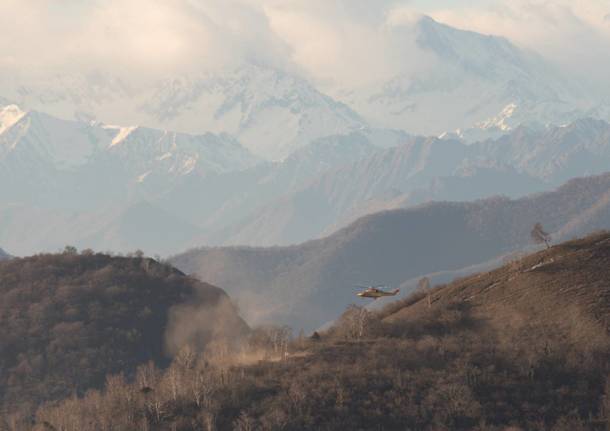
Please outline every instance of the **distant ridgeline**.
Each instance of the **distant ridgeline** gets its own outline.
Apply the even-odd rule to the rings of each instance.
[[[610,229],[610,173],[601,176],[573,179],[557,190],[512,200],[505,197],[498,197],[472,202],[436,202],[412,208],[386,211],[364,217],[328,237],[293,246],[261,248],[245,247],[211,247],[192,250],[170,259],[175,266],[186,273],[198,275],[201,279],[226,289],[230,296],[249,305],[244,311],[246,318],[287,324],[295,328],[315,329],[336,317],[347,304],[359,301],[352,288],[353,284],[381,283],[396,287],[422,276],[444,272],[472,273],[470,267],[491,261],[534,245],[529,233],[535,223],[541,222],[551,234],[554,242],[584,235],[599,229]],[[405,292],[414,287],[412,283],[400,290]]]

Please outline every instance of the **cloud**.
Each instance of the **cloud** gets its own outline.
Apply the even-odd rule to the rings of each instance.
[[[610,27],[604,19],[608,6],[606,0],[584,0],[577,2],[562,0],[496,0],[486,7],[442,8],[431,11],[431,15],[437,20],[459,28],[467,29],[489,34],[502,35],[521,46],[538,52],[567,71],[603,80],[610,70]]]
[[[49,0],[4,0],[0,5],[0,26],[3,36],[0,40],[0,68],[23,74],[30,72],[68,72],[105,71],[126,76],[162,76],[220,67],[245,58],[255,58],[268,64],[287,56],[281,52],[287,49],[279,39],[270,32],[266,17],[260,8],[249,7],[244,1],[218,0],[193,1],[185,0],[133,0],[127,1],[111,0],[54,2]]]
[[[389,1],[371,2],[362,0],[348,1],[308,0],[307,2],[301,1],[283,2],[279,5],[267,4],[264,9],[274,33],[281,37],[291,49],[291,60],[306,70],[316,79],[324,81],[338,81],[353,85],[363,85],[372,80],[380,81],[391,77],[402,71],[409,63],[417,49],[413,37],[405,37],[393,22],[387,21],[393,7],[404,2]]]
[[[453,2],[455,6],[449,7],[450,2],[406,0],[64,0],[3,0],[0,4],[0,79],[33,75],[105,72],[138,82],[225,67],[249,61],[297,71],[321,83],[332,83],[355,87],[385,80],[399,73],[407,74],[419,70],[430,62],[415,44],[414,24],[423,12],[431,14],[435,19],[461,28],[505,36],[521,45],[538,51],[569,70],[596,71],[601,76],[609,71],[610,28],[606,0],[586,0],[576,3],[566,0],[494,0],[473,3]]]
[[[399,32],[397,22],[388,22],[387,16],[393,8],[407,3],[400,0],[259,0],[104,0],[55,2],[50,0],[4,0],[0,5],[0,26],[5,37],[0,38],[0,68],[3,74],[59,73],[104,71],[127,78],[137,76],[137,81],[149,76],[156,78],[217,68],[249,61],[267,64],[277,67],[299,69],[304,75],[317,79],[357,84],[371,80],[389,78],[408,65],[415,49],[412,37],[405,37],[404,28]]]

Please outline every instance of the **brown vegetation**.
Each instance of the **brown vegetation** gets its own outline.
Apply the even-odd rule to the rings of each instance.
[[[58,399],[71,395],[82,395],[88,389],[102,386],[107,375],[121,372],[131,377],[137,366],[151,360],[159,366],[166,366],[169,362],[165,349],[164,335],[169,324],[170,309],[179,304],[203,304],[210,306],[227,298],[222,290],[188,277],[171,267],[143,257],[129,258],[116,257],[85,251],[80,255],[73,248],[66,248],[65,253],[10,260],[0,263],[0,409],[14,410],[17,406],[27,410],[28,404],[35,405],[41,400]]]
[[[300,337],[288,345],[285,358],[279,361],[260,361],[252,365],[207,360],[214,357],[209,351],[198,357],[186,350],[179,355],[168,369],[162,372],[150,364],[140,367],[132,384],[119,377],[109,378],[105,391],[91,391],[82,399],[75,398],[40,408],[32,425],[23,425],[24,429],[77,431],[100,430],[412,430],[603,430],[610,426],[610,333],[610,234],[601,234],[559,245],[524,258],[489,273],[480,274],[420,292],[376,314],[354,306],[349,308],[334,327],[314,340]],[[283,346],[281,327],[251,337],[249,346]],[[19,418],[11,417],[15,428],[19,430]]]

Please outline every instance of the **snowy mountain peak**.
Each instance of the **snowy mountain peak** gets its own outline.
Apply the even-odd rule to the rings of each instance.
[[[510,131],[512,127],[507,122],[514,114],[518,107],[516,103],[509,103],[498,115],[485,121],[476,124],[476,127],[484,130],[489,129],[497,129],[505,132]]]
[[[225,134],[218,135],[210,133],[195,135],[165,131],[136,126],[127,127],[88,122],[62,120],[36,111],[24,113],[14,107],[2,110],[6,121],[2,124],[14,123],[0,135],[0,166],[5,162],[17,170],[22,165],[26,171],[31,166],[39,166],[38,170],[58,171],[83,169],[88,170],[105,164],[118,172],[123,172],[140,183],[150,180],[153,176],[159,181],[195,173],[205,175],[249,168],[260,162],[235,139]]]
[[[2,133],[20,120],[27,113],[20,109],[17,105],[11,104],[11,105],[0,107],[0,134]]]
[[[159,123],[172,125],[174,130],[193,130],[194,126],[217,133],[224,132],[237,136],[244,145],[255,154],[271,160],[283,159],[295,150],[318,138],[358,130],[365,122],[353,111],[345,105],[323,94],[305,80],[277,69],[250,64],[218,74],[205,74],[168,80],[161,85],[151,99],[141,107],[142,111],[154,116]]]
[[[478,75],[490,77],[507,72],[503,69],[508,65],[513,73],[520,68],[522,72],[527,68],[528,60],[522,51],[503,37],[479,34],[475,32],[457,29],[438,22],[429,17],[422,17],[418,23],[417,30],[417,43],[422,49],[433,52],[444,61],[452,63]]]

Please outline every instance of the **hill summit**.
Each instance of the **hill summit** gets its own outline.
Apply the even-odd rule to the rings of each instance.
[[[88,252],[80,255],[69,251],[61,254],[53,254],[14,259],[0,263],[0,409],[18,406],[25,408],[30,403],[35,406],[39,402],[83,393],[90,388],[102,386],[107,374],[122,372],[126,377],[132,376],[137,366],[150,361],[160,366],[168,364],[176,343],[197,341],[218,330],[246,331],[247,327],[230,304],[228,297],[221,289],[188,277],[172,267],[144,257],[116,257]],[[205,321],[198,309],[213,310],[219,306],[222,310],[222,320],[213,314]],[[197,333],[184,318],[197,319]]]

